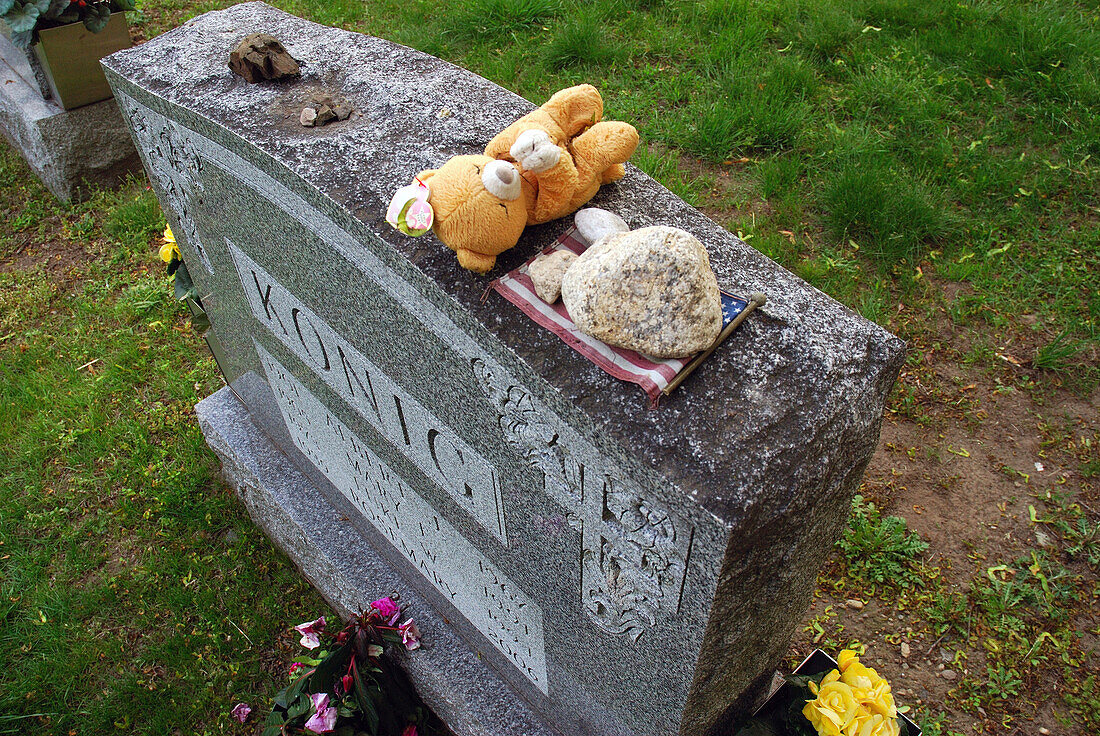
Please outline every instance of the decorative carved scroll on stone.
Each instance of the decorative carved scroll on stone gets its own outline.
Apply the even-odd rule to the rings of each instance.
[[[673,512],[615,470],[605,469],[605,462],[594,456],[590,458],[554,426],[554,415],[544,408],[527,391],[479,358],[470,363],[478,382],[495,409],[505,442],[533,469],[543,473],[546,491],[565,508],[567,521],[582,534],[582,602],[590,618],[605,632],[637,639],[656,624],[661,613],[669,614],[678,612],[692,540],[692,527],[676,518]]]
[[[147,168],[164,192],[169,206],[174,212],[184,241],[196,251],[207,271],[211,271],[210,261],[198,231],[192,211],[194,198],[200,196],[203,190],[202,177],[203,162],[184,127],[137,104],[125,95],[116,93],[116,98],[130,118],[134,135],[137,139]]]
[[[564,505],[579,505],[583,500],[583,489],[574,464],[572,471],[558,432],[545,418],[545,414],[526,391],[498,377],[482,359],[473,359],[472,364],[473,373],[497,411],[499,425],[505,440],[524,460],[528,466],[543,473],[547,493]]]

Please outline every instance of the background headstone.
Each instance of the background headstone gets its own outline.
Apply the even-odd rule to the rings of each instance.
[[[407,239],[384,222],[392,191],[455,154],[478,152],[493,135],[534,105],[466,71],[386,41],[311,24],[256,2],[204,15],[139,47],[110,56],[103,62],[224,351],[223,372],[249,412],[245,423],[223,393],[217,412],[200,412],[209,438],[256,518],[327,596],[346,611],[389,589],[350,588],[315,561],[345,554],[377,554],[433,612],[425,642],[445,619],[465,644],[440,630],[439,646],[486,664],[485,683],[507,683],[504,710],[538,725],[519,728],[464,696],[478,685],[454,682],[437,651],[409,655],[413,678],[457,733],[703,734],[717,730],[763,689],[807,605],[816,573],[846,519],[848,504],[876,443],[883,404],[902,362],[904,345],[748,247],[633,167],[592,203],[622,216],[632,229],[661,223],[683,228],[702,240],[723,289],[766,292],[770,301],[654,412],[636,386],[615,381],[496,295],[481,301],[488,280],[463,270],[435,238]],[[302,78],[250,85],[226,67],[227,52],[244,36],[258,31],[280,38],[302,66]],[[238,469],[268,440],[292,458],[304,480],[279,487]],[[345,97],[358,113],[319,129],[300,125],[301,102],[316,93]],[[499,258],[500,273],[514,268],[557,238],[569,221],[529,228],[518,246]],[[304,525],[283,511],[306,505],[330,525]]]
[[[15,47],[7,37],[0,33],[0,131],[23,156],[34,172],[54,195],[64,201],[78,200],[87,194],[84,182],[105,186],[114,186],[127,174],[140,169],[140,161],[127,126],[115,100],[106,100],[65,112],[55,101],[45,99],[25,51]]]

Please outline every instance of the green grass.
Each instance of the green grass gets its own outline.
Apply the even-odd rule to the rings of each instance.
[[[169,285],[150,238],[165,226],[155,199],[139,182],[76,207],[61,207],[31,179],[22,163],[5,146],[0,152],[0,210],[35,212],[49,253],[62,239],[77,244],[58,253],[87,252],[88,258],[64,267],[45,266],[0,273],[0,653],[0,733],[150,734],[235,732],[227,713],[238,700],[259,705],[280,683],[270,667],[283,659],[277,645],[288,626],[329,610],[282,555],[276,552],[217,477],[217,465],[196,424],[192,406],[221,385],[216,368],[190,330],[181,305],[171,300]],[[18,248],[10,230],[0,233],[0,258]]]

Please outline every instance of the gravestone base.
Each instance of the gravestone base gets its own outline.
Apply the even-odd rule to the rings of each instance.
[[[21,154],[44,185],[62,201],[78,201],[91,193],[84,182],[114,186],[128,173],[139,171],[141,163],[123,117],[115,100],[111,99],[69,111],[63,110],[55,101],[44,98],[25,53],[0,33],[0,132]]]
[[[425,702],[457,736],[498,736],[512,733],[527,736],[555,736],[560,733],[546,725],[452,628],[447,620],[416,594],[412,584],[379,555],[341,509],[333,505],[280,449],[254,424],[247,410],[227,387],[197,404],[196,413],[207,442],[221,460],[223,476],[244,504],[252,518],[291,559],[309,581],[343,617],[360,611],[370,601],[396,591],[424,636],[421,650],[396,655]],[[316,613],[303,610],[302,617],[311,619]]]

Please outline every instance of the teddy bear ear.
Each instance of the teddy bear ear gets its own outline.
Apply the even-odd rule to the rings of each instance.
[[[422,183],[427,184],[428,180],[436,174],[439,170],[426,170],[421,172],[415,177],[418,181]]]

